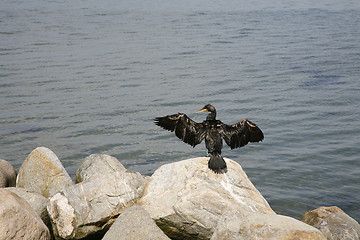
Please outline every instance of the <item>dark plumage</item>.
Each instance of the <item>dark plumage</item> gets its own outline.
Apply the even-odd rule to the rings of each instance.
[[[207,103],[199,112],[209,112],[206,120],[201,123],[197,123],[191,119],[186,114],[181,113],[155,118],[155,124],[163,128],[172,132],[175,131],[175,135],[184,142],[194,147],[205,139],[205,145],[210,155],[210,158],[207,166],[216,173],[221,173],[222,171],[226,171],[226,163],[222,157],[221,154],[223,143],[222,139],[224,139],[227,145],[232,149],[241,147],[251,142],[258,142],[263,140],[264,136],[261,130],[255,124],[248,120],[244,119],[237,123],[232,125],[223,124],[220,120],[216,120],[216,109],[211,105]]]

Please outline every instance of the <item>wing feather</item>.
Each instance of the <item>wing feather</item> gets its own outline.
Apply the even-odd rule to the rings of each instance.
[[[191,119],[185,114],[181,113],[169,115],[163,117],[159,117],[155,118],[155,124],[163,128],[172,132],[175,131],[175,135],[180,139],[186,143],[194,147],[198,144],[204,139],[205,135],[205,126],[201,123],[197,123]]]
[[[263,132],[261,130],[256,124],[246,119],[243,119],[243,120],[237,123],[232,125],[228,125],[224,124],[222,126],[221,132],[220,132],[222,137],[230,148],[232,149],[241,147],[249,143],[250,142],[258,142],[263,140],[264,138]]]

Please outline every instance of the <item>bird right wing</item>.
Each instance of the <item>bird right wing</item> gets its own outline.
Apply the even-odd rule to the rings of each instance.
[[[221,134],[223,138],[227,144],[231,149],[238,148],[248,144],[250,142],[259,142],[263,140],[264,138],[263,132],[261,130],[256,124],[246,119],[243,119],[243,120],[235,124],[231,125],[222,124]]]
[[[186,143],[194,147],[198,144],[204,139],[206,130],[202,123],[197,123],[191,119],[185,114],[181,113],[169,115],[162,117],[158,117],[154,119],[155,124],[163,128],[172,132],[175,131],[175,135],[180,139]]]

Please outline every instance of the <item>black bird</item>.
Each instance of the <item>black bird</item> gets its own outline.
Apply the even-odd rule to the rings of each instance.
[[[225,172],[227,168],[226,163],[222,157],[221,152],[223,144],[222,139],[224,139],[227,145],[232,149],[241,147],[251,142],[261,142],[264,138],[263,133],[257,125],[246,119],[232,125],[223,124],[220,120],[216,120],[216,109],[211,105],[207,103],[199,112],[209,112],[206,120],[201,123],[197,123],[188,117],[186,114],[182,113],[175,114],[162,117],[158,117],[154,119],[156,125],[172,132],[174,131],[177,137],[186,143],[194,147],[201,142],[205,137],[205,145],[210,155],[210,158],[208,162],[208,167],[216,173]]]

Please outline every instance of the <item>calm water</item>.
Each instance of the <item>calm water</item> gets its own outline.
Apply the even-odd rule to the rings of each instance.
[[[213,104],[218,110],[218,117],[225,123],[232,124],[246,117],[258,124],[265,134],[265,140],[259,144],[252,144],[238,150],[230,150],[226,145],[223,155],[239,162],[255,185],[278,213],[299,218],[304,212],[323,205],[337,205],[360,222],[360,125],[360,1],[332,0],[315,3],[311,1],[242,1],[234,0],[212,1],[207,0],[191,1],[146,0],[124,1],[49,1],[2,0],[0,4],[0,157],[9,161],[18,169],[29,153],[38,146],[46,146],[55,152],[73,178],[84,157],[94,153],[105,153],[115,156],[129,169],[150,175],[163,164],[206,154],[204,144],[192,148],[152,123],[154,117],[183,111],[196,121],[202,121],[206,116],[194,113],[207,103]]]

